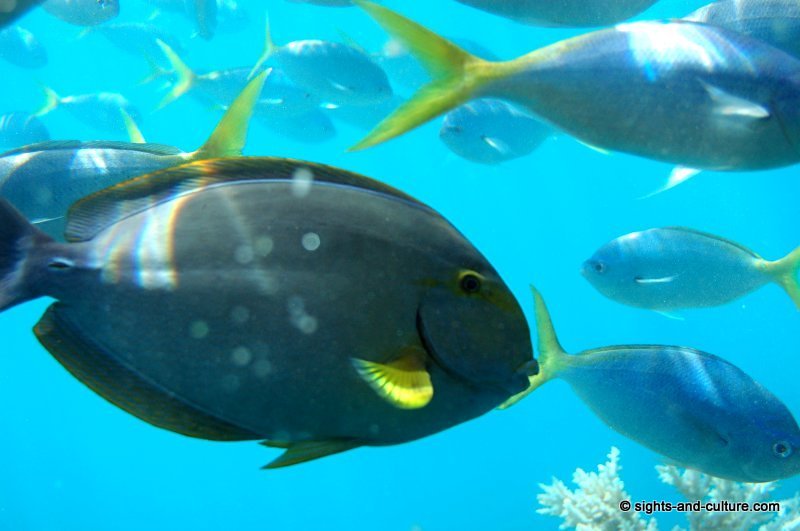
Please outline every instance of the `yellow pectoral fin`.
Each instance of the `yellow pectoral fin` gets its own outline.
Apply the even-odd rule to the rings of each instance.
[[[380,396],[396,407],[402,409],[418,409],[424,407],[432,400],[434,391],[429,374],[424,365],[424,360],[416,352],[411,352],[389,363],[384,364],[357,359],[351,360],[359,374],[373,389]]]

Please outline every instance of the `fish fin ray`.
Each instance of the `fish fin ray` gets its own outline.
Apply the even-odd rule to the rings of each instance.
[[[246,141],[249,123],[265,81],[272,70],[267,70],[250,80],[240,93],[227,109],[225,113],[204,145],[193,154],[192,160],[222,157],[240,156]]]
[[[765,267],[776,283],[780,285],[787,293],[799,310],[800,308],[800,277],[800,247],[798,247],[782,259],[772,262],[765,262]]]
[[[362,8],[386,30],[404,44],[433,77],[433,81],[423,87],[408,101],[382,121],[363,139],[352,147],[350,151],[362,150],[386,141],[415,128],[469,100],[481,85],[497,76],[496,70],[505,63],[492,63],[473,56],[453,43],[418,24],[382,6],[361,0],[355,0],[356,4]]]
[[[192,437],[225,441],[252,440],[260,437],[204,412],[182,401],[102,351],[81,334],[65,315],[65,306],[61,303],[55,303],[49,307],[34,329],[35,334],[44,347],[72,374],[84,384],[106,400],[138,418],[155,426]]]
[[[265,38],[264,47],[259,57],[248,75],[248,79],[252,79],[256,74],[276,51],[278,47],[273,40],[270,25],[269,16],[265,15]]]
[[[424,357],[415,351],[411,351],[394,360],[385,364],[356,359],[351,360],[360,377],[382,398],[399,409],[419,409],[425,407],[433,399],[434,391],[429,374],[425,366]]]
[[[286,448],[285,452],[265,466],[261,469],[275,469],[302,463],[350,450],[362,446],[362,443],[354,440],[344,439],[335,439],[324,441],[308,441],[292,443],[274,443],[266,441],[261,444],[270,447]]]
[[[160,47],[177,77],[170,91],[164,97],[158,105],[156,109],[162,109],[176,100],[192,89],[196,81],[196,75],[186,64],[171,47],[160,39],[155,39],[159,47]]]

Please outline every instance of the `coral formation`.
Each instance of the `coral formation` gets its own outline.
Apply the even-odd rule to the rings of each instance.
[[[573,482],[579,487],[572,491],[560,480],[555,477],[550,485],[540,484],[542,491],[537,498],[541,506],[538,513],[560,517],[563,521],[559,529],[575,528],[580,531],[609,531],[613,530],[634,531],[658,531],[658,525],[655,518],[646,519],[641,513],[633,509],[626,511],[619,509],[622,501],[633,501],[624,488],[624,481],[620,478],[619,449],[612,447],[606,463],[598,465],[598,472],[586,472],[578,467],[573,475]],[[778,483],[741,483],[709,476],[694,470],[683,470],[671,465],[656,466],[661,482],[672,486],[690,503],[699,502],[703,504],[709,502],[748,503],[751,508],[756,503],[774,501],[769,498]],[[800,493],[791,498],[779,501],[780,510],[776,512],[736,512],[697,510],[684,512],[691,530],[725,529],[730,530],[786,531],[800,528]],[[676,527],[671,531],[679,531],[684,528]]]

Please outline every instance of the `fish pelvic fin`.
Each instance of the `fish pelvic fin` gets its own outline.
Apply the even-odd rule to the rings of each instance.
[[[61,102],[61,98],[52,88],[43,85],[42,88],[45,98],[45,102],[42,107],[32,115],[39,117],[48,114],[57,108]]]
[[[184,62],[172,48],[161,40],[156,38],[157,43],[162,50],[176,76],[176,79],[172,87],[159,104],[156,109],[161,109],[178,99],[192,88],[196,81],[197,76]]]
[[[262,52],[249,74],[248,79],[253,78],[275,51],[278,47],[273,40],[272,37],[269,19],[269,15],[265,15],[265,40]]]
[[[418,59],[434,79],[423,87],[409,100],[381,122],[363,139],[349,150],[362,150],[389,140],[415,128],[471,99],[476,92],[488,82],[505,75],[513,63],[498,63],[486,61],[472,55],[448,40],[385,7],[362,0],[355,0],[356,4],[364,10],[386,30],[403,44]]]
[[[37,229],[5,199],[0,198],[0,311],[37,297],[34,287],[35,282],[31,281],[28,269],[29,258],[36,247],[53,240]]]
[[[293,465],[317,459],[356,448],[363,445],[357,441],[344,439],[336,439],[324,441],[307,441],[292,443],[286,443],[267,441],[261,443],[264,447],[283,448],[286,450],[283,454],[266,465],[261,469],[275,469]]]
[[[259,98],[265,81],[272,70],[267,70],[250,80],[226,111],[222,118],[204,145],[192,154],[191,160],[236,156],[240,156],[245,145],[249,124],[255,105]]]
[[[797,277],[800,275],[800,246],[783,258],[776,261],[764,263],[766,271],[773,277],[774,281],[786,291],[797,307],[800,311],[800,278]]]
[[[128,112],[124,108],[120,107],[121,116],[131,143],[137,143],[144,144],[146,141],[138,126]]]
[[[557,337],[549,311],[543,298],[537,289],[532,284],[530,287],[534,301],[539,353],[538,361],[539,373],[529,377],[530,385],[528,389],[511,397],[497,408],[506,409],[512,406],[546,383],[557,376],[562,369],[569,364],[569,356],[562,347]]]
[[[354,367],[363,380],[374,390],[376,394],[398,409],[405,409],[410,410],[423,408],[433,399],[434,391],[430,376],[425,366],[424,356],[414,350],[410,349],[405,353],[389,363],[380,363],[357,359],[351,360]]]

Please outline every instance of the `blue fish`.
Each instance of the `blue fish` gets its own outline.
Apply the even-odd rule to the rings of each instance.
[[[721,0],[703,7],[683,18],[685,20],[710,24],[726,28],[762,40],[795,56],[800,58],[800,3],[795,0]]]
[[[616,346],[589,350],[569,356],[560,345],[545,303],[538,291],[532,288],[535,301],[539,356],[539,374],[531,377],[531,387],[508,401],[503,407],[508,407],[551,379],[558,378],[566,381],[577,395],[608,426],[625,436],[682,465],[717,477],[746,482],[766,482],[792,476],[800,472],[800,429],[791,413],[780,400],[736,366],[716,356],[686,347],[651,345]]]
[[[252,80],[226,112],[206,142],[195,151],[185,152],[173,147],[159,144],[104,141],[83,142],[77,141],[57,141],[32,144],[0,155],[0,197],[9,201],[29,220],[37,224],[39,230],[56,239],[63,239],[67,211],[72,204],[89,195],[137,176],[194,161],[217,157],[240,156],[245,143],[249,120],[266,74],[261,74]]]
[[[44,125],[37,117],[25,112],[12,112],[6,114],[0,115],[0,146],[5,147],[16,147],[46,141],[50,138],[48,130]]]
[[[263,126],[281,135],[298,142],[315,144],[327,141],[335,137],[336,129],[330,118],[321,109],[312,109],[304,113],[293,115],[286,115],[273,113],[265,114],[256,112],[255,116]]]
[[[313,93],[326,102],[338,105],[370,105],[383,102],[391,98],[393,94],[387,75],[382,69],[363,49],[342,43],[319,40],[301,40],[278,46],[272,40],[269,25],[267,23],[265,49],[253,70],[256,71],[269,60],[280,66],[296,85]]]
[[[526,24],[542,26],[561,26],[572,27],[605,26],[626,20],[644,11],[658,0],[615,0],[611,2],[604,0],[456,0],[461,3]]]
[[[517,106],[500,100],[490,99],[479,99],[463,105],[448,113],[445,117],[438,135],[451,151],[468,160],[482,164],[496,164],[524,156],[533,152],[551,135],[552,129]]]
[[[19,26],[11,26],[0,31],[0,58],[1,58],[19,67],[33,69],[44,67],[48,61],[47,51],[38,39],[29,31]]]
[[[138,124],[141,114],[122,94],[109,92],[102,92],[78,95],[60,96],[49,87],[44,87],[46,100],[42,108],[34,114],[38,116],[43,116],[58,108],[63,108],[67,110],[76,118],[90,127],[103,131],[114,132],[128,132],[130,123],[126,120],[126,116]]]
[[[160,57],[161,49],[158,44],[159,40],[167,44],[174,50],[181,52],[183,48],[178,40],[170,33],[152,24],[138,23],[113,23],[87,28],[82,34],[98,33],[119,49],[127,53],[138,57],[151,58]]]
[[[800,247],[781,260],[767,261],[754,252],[736,243],[714,235],[687,228],[671,227],[652,229],[625,235],[606,243],[583,265],[582,274],[600,292],[611,299],[628,305],[660,311],[723,305],[741,297],[771,282],[775,282],[785,289],[800,309],[800,280],[797,276],[800,269]]]
[[[591,146],[610,151],[619,151],[697,169],[728,171],[775,168],[800,162],[800,60],[762,42],[723,28],[683,21],[632,23],[597,31],[549,46],[509,62],[482,61],[426,29],[384,7],[361,1],[357,2],[423,60],[435,79],[352,149],[362,149],[395,137],[475,97],[497,97],[515,102],[547,122]]]
[[[81,26],[94,26],[115,18],[118,16],[120,8],[118,0],[46,0],[42,6],[44,10],[58,18],[70,24]]]

